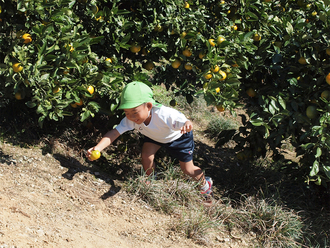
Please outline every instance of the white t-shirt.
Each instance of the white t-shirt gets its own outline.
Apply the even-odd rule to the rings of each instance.
[[[173,141],[181,137],[181,133],[180,129],[185,123],[188,120],[185,115],[175,109],[164,106],[159,107],[152,107],[151,112],[151,121],[147,126],[143,123],[139,125],[127,119],[127,117],[123,118],[119,125],[115,129],[121,134],[127,131],[135,129],[144,135],[158,142],[163,143],[168,143]]]

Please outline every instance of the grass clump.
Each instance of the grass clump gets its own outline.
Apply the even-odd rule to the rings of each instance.
[[[283,208],[282,206],[277,205],[274,201],[265,199],[258,199],[254,197],[247,197],[240,202],[239,206],[230,217],[229,221],[234,225],[241,228],[246,232],[255,232],[258,243],[263,247],[301,247],[300,240],[302,240],[303,232],[303,223],[298,214],[291,210]]]
[[[240,233],[249,236],[250,244],[256,247],[299,247],[299,242],[302,238],[302,222],[298,214],[293,211],[284,208],[271,201],[264,199],[258,199],[254,197],[246,197],[234,205],[229,199],[214,200],[211,206],[204,205],[204,200],[197,188],[196,183],[191,181],[182,173],[180,169],[170,165],[168,169],[163,172],[157,174],[157,180],[148,178],[144,175],[140,175],[135,179],[131,179],[127,186],[127,191],[136,197],[146,202],[155,209],[164,213],[177,216],[170,228],[176,232],[188,238],[192,239],[197,243],[205,245],[216,244],[219,233],[227,233],[228,236],[233,238],[232,232],[234,229]]]

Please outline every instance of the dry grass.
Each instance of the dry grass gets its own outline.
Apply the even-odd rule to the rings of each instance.
[[[127,189],[131,194],[146,202],[154,208],[165,213],[177,216],[177,220],[172,225],[172,230],[176,231],[200,244],[212,244],[216,243],[217,233],[222,232],[227,232],[231,233],[233,230],[241,236],[248,234],[254,237],[254,245],[262,247],[300,247],[299,241],[302,239],[302,229],[303,223],[299,215],[292,210],[286,209],[272,201],[265,199],[258,199],[255,197],[242,197],[241,201],[233,203],[228,199],[214,200],[211,207],[203,204],[204,200],[196,188],[196,183],[189,180],[184,176],[180,170],[169,165],[169,169],[161,173],[157,173],[157,180],[146,178],[143,174],[134,179],[129,182]]]

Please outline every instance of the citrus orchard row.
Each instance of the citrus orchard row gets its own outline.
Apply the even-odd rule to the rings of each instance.
[[[229,111],[234,114],[236,108],[245,107],[249,115],[238,132],[231,130],[222,132],[219,137],[219,146],[231,138],[236,140],[239,160],[267,154],[267,150],[271,149],[276,157],[284,140],[290,142],[303,157],[301,161],[310,181],[325,182],[330,179],[329,151],[329,124],[330,40],[329,19],[330,9],[328,0],[246,0],[228,1],[202,0],[197,2],[172,0],[152,1],[109,1],[105,0],[54,1],[34,2],[20,0],[16,2],[6,1],[1,3],[0,21],[1,107],[13,101],[23,102],[40,115],[40,125],[46,120],[65,121],[66,115],[78,115],[83,122],[100,112],[113,116],[113,126],[120,120],[120,114],[116,114],[120,93],[126,83],[136,79],[149,84],[163,84],[178,94],[184,95],[189,104],[194,96],[202,94],[209,105],[215,105],[220,112]],[[178,103],[173,99],[170,104],[174,106]]]

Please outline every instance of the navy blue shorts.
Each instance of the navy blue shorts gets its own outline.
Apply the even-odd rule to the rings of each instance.
[[[170,155],[182,162],[188,162],[192,160],[193,158],[194,142],[193,137],[193,133],[192,131],[182,135],[180,138],[172,142],[168,143],[160,143],[151,139],[148,137],[144,137],[144,142],[148,142],[153,143],[166,148]]]

